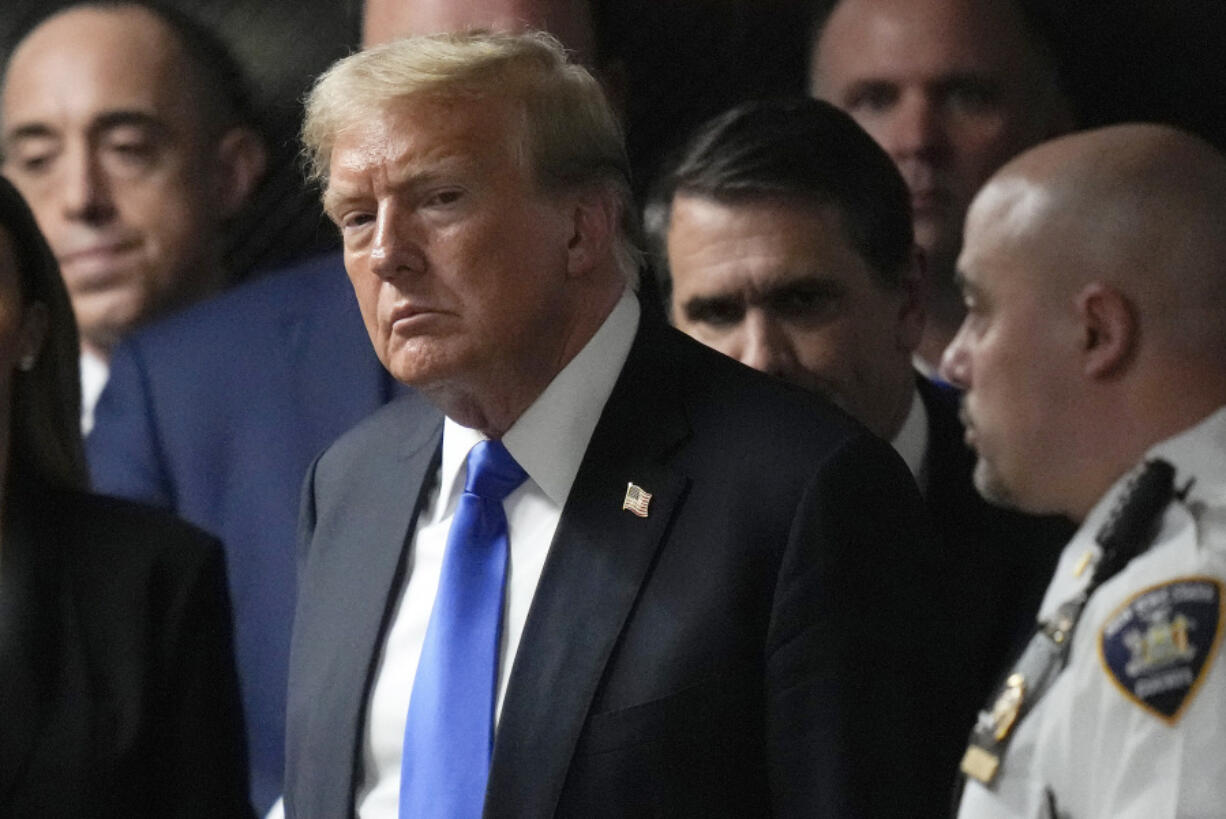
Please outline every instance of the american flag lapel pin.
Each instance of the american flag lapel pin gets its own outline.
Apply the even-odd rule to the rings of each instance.
[[[622,508],[623,510],[627,510],[639,517],[644,518],[648,517],[648,508],[653,494],[647,492],[632,482],[628,485]]]

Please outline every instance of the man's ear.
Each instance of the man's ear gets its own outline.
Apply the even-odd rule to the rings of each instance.
[[[578,193],[571,201],[572,229],[567,245],[568,259],[568,276],[579,277],[586,275],[599,263],[612,258],[611,245],[617,235],[619,210],[616,198],[610,190],[597,187]]]
[[[929,282],[926,258],[922,250],[917,245],[913,245],[909,265],[903,270],[899,285],[902,298],[899,306],[898,323],[898,342],[901,348],[911,354],[919,345],[926,322],[926,310]]]
[[[1081,350],[1083,358],[1083,371],[1087,377],[1102,379],[1114,377],[1125,370],[1134,357],[1139,339],[1139,328],[1134,308],[1126,296],[1116,289],[1098,281],[1085,286],[1075,297],[1075,306],[1081,325]]]
[[[267,162],[267,152],[262,138],[253,130],[244,126],[234,126],[223,135],[218,144],[218,183],[217,200],[219,204],[220,214],[223,219],[233,216],[248,200],[263,177]]]

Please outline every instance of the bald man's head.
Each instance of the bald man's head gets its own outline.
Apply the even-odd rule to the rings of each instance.
[[[1019,156],[994,176],[968,213],[968,230],[980,235],[1018,233],[1012,240],[1026,244],[1047,259],[1051,284],[1067,295],[1094,281],[1111,285],[1133,300],[1148,325],[1165,332],[1149,340],[1179,345],[1184,354],[1208,353],[1213,346],[1226,353],[1226,232],[1221,230],[1221,218],[1226,212],[1226,157],[1198,138],[1169,127],[1137,124],[1116,126],[1054,140]],[[1206,311],[1215,313],[1211,322],[1196,318]]]
[[[468,0],[464,3],[453,0],[366,0],[364,7],[363,30],[363,45],[368,47],[406,36],[457,31],[475,28],[503,30],[537,29],[550,32],[575,54],[578,61],[592,67],[596,54],[594,25],[590,0]]]
[[[1226,402],[1226,236],[1219,227],[1226,208],[1226,158],[1198,138],[1161,125],[1121,125],[1062,138],[1029,150],[1001,168],[975,199],[968,213],[964,247],[958,262],[968,314],[943,363],[942,374],[964,388],[969,437],[980,455],[975,478],[984,494],[1035,511],[1059,511],[1079,517],[1151,445],[1191,425]]]

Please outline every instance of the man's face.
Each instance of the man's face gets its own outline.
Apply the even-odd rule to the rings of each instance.
[[[1063,110],[1025,36],[1024,22],[1009,0],[843,0],[829,18],[815,47],[811,79],[811,92],[846,110],[894,159],[911,190],[917,243],[928,254],[938,275],[949,275],[960,244],[963,219],[971,199],[988,177],[1008,158],[1054,133]]]
[[[520,153],[522,116],[511,101],[497,98],[463,99],[411,98],[351,129],[341,131],[331,154],[324,208],[342,231],[345,263],[378,358],[399,381],[422,388],[477,394],[502,393],[501,386],[535,382],[557,371],[558,341],[566,336],[571,307],[566,299],[567,244],[574,227],[564,199],[540,193]]]
[[[1060,499],[1068,495],[1061,489],[1061,458],[1073,449],[1060,438],[1077,403],[1076,364],[1069,352],[1079,348],[1072,298],[1064,299],[1055,281],[1060,275],[1039,235],[1015,230],[1028,207],[1022,199],[990,189],[977,200],[968,217],[965,245],[958,263],[967,315],[942,360],[941,375],[964,390],[963,409],[967,443],[978,455],[974,477],[977,488],[988,500],[1038,513],[1061,512]]]
[[[891,440],[905,415],[914,388],[909,359],[922,328],[922,312],[906,287],[886,288],[850,244],[838,213],[832,208],[801,203],[788,199],[767,199],[727,204],[696,196],[679,195],[674,198],[666,249],[673,283],[671,311],[675,325],[694,338],[743,363],[829,397],[881,437]]]
[[[129,8],[113,10],[78,9],[54,18],[35,30],[15,51],[6,76],[3,100],[4,172],[26,197],[60,265],[85,342],[104,351],[141,318],[214,289],[221,277],[211,254],[219,227],[211,174],[212,156],[187,84],[184,60],[169,33],[147,12]]]

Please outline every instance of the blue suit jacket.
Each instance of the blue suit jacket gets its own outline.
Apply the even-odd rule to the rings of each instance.
[[[331,254],[263,278],[136,333],[119,346],[112,360],[110,379],[96,409],[96,425],[87,445],[96,490],[161,505],[224,540],[235,619],[236,650],[249,738],[253,803],[263,812],[280,793],[283,768],[285,694],[289,640],[295,601],[295,537],[299,493],[304,473],[317,452],[393,395],[393,383],[374,355],[338,254]]]

